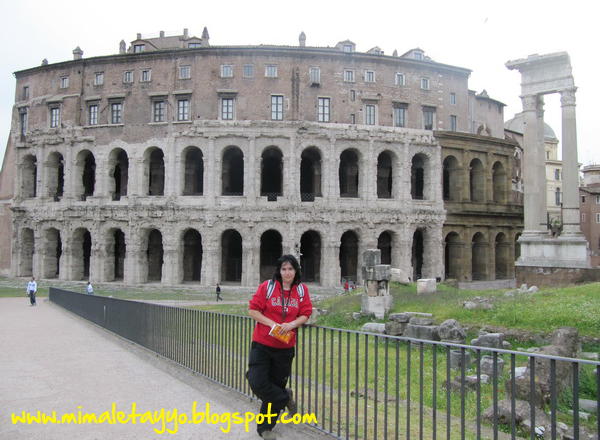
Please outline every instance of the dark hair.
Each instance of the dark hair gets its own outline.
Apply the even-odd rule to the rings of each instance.
[[[289,254],[285,254],[287,255],[283,255],[278,259],[275,272],[273,279],[278,281],[282,284],[282,279],[280,271],[282,266],[285,262],[289,262],[292,266],[296,272],[292,285],[300,284],[302,280],[302,274],[300,266],[295,256]]]

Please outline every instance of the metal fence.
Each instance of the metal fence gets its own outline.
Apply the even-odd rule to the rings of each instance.
[[[600,405],[600,362],[497,349],[419,340],[315,326],[299,328],[298,343],[291,381],[300,414],[314,414],[318,421],[316,428],[340,438],[372,439],[403,438],[409,439],[462,438],[597,438],[600,433],[600,417],[580,410],[580,399],[585,396],[587,404]],[[106,329],[227,387],[252,396],[244,376],[246,369],[254,323],[250,318],[83,294],[50,288],[50,301]],[[491,363],[491,373],[484,374],[481,360],[486,356]]]

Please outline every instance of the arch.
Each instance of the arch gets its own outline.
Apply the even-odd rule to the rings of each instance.
[[[90,232],[85,228],[77,228],[73,234],[72,257],[72,271],[71,280],[85,280],[89,278],[90,274],[91,261],[92,241]]]
[[[283,195],[283,156],[280,150],[275,147],[269,147],[263,151],[261,158],[261,196],[267,196],[269,201],[276,201],[278,196],[279,197]]]
[[[304,150],[301,155],[300,176],[300,183],[301,201],[314,201],[314,197],[322,197],[321,182],[322,171],[321,156],[320,152],[314,147],[309,147]]]
[[[242,196],[244,193],[244,156],[242,151],[238,147],[230,146],[223,152],[222,167],[222,195],[231,196]]]
[[[188,281],[199,282],[201,281],[201,275],[203,254],[202,239],[201,235],[196,229],[188,229],[182,237],[183,257],[183,280],[184,282]]]
[[[45,232],[44,237],[43,250],[42,254],[43,258],[42,265],[42,278],[51,279],[59,278],[60,270],[60,260],[62,253],[62,243],[60,231],[55,228],[48,228]]]
[[[21,231],[18,245],[19,251],[19,263],[17,266],[17,275],[22,277],[27,276],[33,276],[33,258],[35,246],[34,231],[30,228],[23,228]]]
[[[56,151],[51,153],[50,153],[46,162],[45,171],[45,178],[47,191],[47,195],[55,201],[60,201],[64,194],[64,160],[63,155]]]
[[[498,203],[506,203],[507,195],[507,181],[506,172],[501,162],[495,162],[492,169],[492,178],[493,202]]]
[[[230,229],[224,232],[221,239],[221,256],[222,260],[221,269],[221,279],[224,281],[241,282],[242,276],[242,266],[243,250],[242,246],[243,242],[240,234],[238,231]]]
[[[509,278],[509,265],[511,262],[509,261],[510,249],[509,243],[505,234],[501,232],[496,235],[495,244],[495,279],[505,279]]]
[[[478,232],[474,234],[472,241],[472,279],[473,281],[486,279],[487,271],[487,254],[488,246],[485,237],[482,233]]]
[[[277,261],[282,254],[282,236],[278,231],[270,229],[263,233],[260,240],[260,280],[261,282],[271,278],[275,272]]]
[[[455,232],[451,232],[446,235],[445,242],[444,256],[445,272],[445,277],[458,280],[463,280],[463,265],[461,264],[462,250],[462,245],[459,234]]]
[[[147,164],[148,186],[148,190],[147,195],[152,196],[164,196],[165,178],[165,170],[164,153],[160,148],[154,147],[147,151]]]
[[[120,200],[121,197],[127,196],[128,192],[129,164],[129,160],[126,151],[120,148],[112,150],[109,156],[109,193],[111,194],[112,200]]]
[[[392,198],[393,178],[392,172],[393,168],[392,158],[389,152],[385,151],[379,154],[377,162],[377,198]]]
[[[22,167],[21,184],[21,191],[22,197],[27,198],[35,198],[37,195],[37,159],[35,155],[27,154],[23,159]]]
[[[184,153],[184,174],[183,195],[199,196],[203,196],[204,178],[204,160],[202,151],[196,147],[189,147]]]
[[[320,234],[314,230],[310,230],[303,234],[300,241],[300,262],[302,269],[303,280],[307,282],[313,282],[320,283],[320,272],[321,262],[322,242]]]
[[[392,264],[392,241],[393,237],[391,232],[385,231],[379,235],[378,240],[377,248],[381,251],[381,264],[385,264],[390,265]]]
[[[413,234],[411,259],[413,271],[413,280],[417,280],[422,277],[424,256],[424,235],[422,229],[417,229]]]
[[[112,256],[113,278],[115,281],[124,279],[124,273],[126,253],[126,245],[125,236],[124,232],[120,229],[114,229],[111,235],[113,247],[112,252]]]
[[[345,150],[340,154],[339,179],[340,197],[344,197],[355,198],[359,197],[359,161],[357,153],[353,150]]]
[[[74,165],[73,175],[77,177],[74,180],[74,193],[79,200],[85,201],[87,197],[94,195],[96,178],[95,174],[96,170],[96,165],[95,158],[92,152],[88,150],[82,150],[77,155]]]
[[[470,173],[469,177],[470,187],[470,202],[485,202],[484,169],[482,163],[479,159],[473,159],[470,163]]]
[[[147,257],[148,281],[161,282],[162,280],[162,273],[164,262],[164,251],[162,234],[158,229],[154,229],[149,232],[148,236]]]
[[[348,231],[342,234],[339,255],[339,260],[340,264],[342,281],[344,280],[357,281],[358,269],[358,257],[359,239],[357,234],[353,231]]]
[[[419,153],[413,156],[411,164],[411,195],[412,199],[419,200],[425,199],[425,169],[427,158],[425,155]]]
[[[459,201],[459,187],[460,183],[459,174],[459,163],[455,156],[449,156],[444,159],[443,166],[443,199],[446,201]]]

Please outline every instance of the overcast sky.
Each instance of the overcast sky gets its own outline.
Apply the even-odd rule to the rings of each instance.
[[[544,54],[565,51],[570,55],[577,92],[578,160],[585,165],[600,162],[597,144],[592,132],[598,122],[594,117],[600,96],[597,80],[600,61],[598,46],[600,39],[598,16],[591,9],[594,2],[583,0],[560,1],[516,0],[493,1],[431,0],[426,2],[399,0],[373,0],[361,2],[353,0],[305,0],[297,1],[273,0],[159,3],[106,0],[95,2],[76,0],[0,0],[0,40],[2,44],[0,63],[0,163],[3,159],[9,132],[16,87],[13,72],[39,66],[44,58],[50,63],[72,60],[72,50],[79,45],[86,57],[117,54],[121,39],[129,45],[138,33],[156,37],[161,29],[168,35],[179,35],[188,27],[190,35],[200,37],[205,26],[209,32],[211,45],[298,45],[298,34],[305,32],[307,46],[334,46],[337,42],[348,39],[356,43],[357,51],[365,52],[377,45],[389,56],[396,50],[401,54],[419,46],[433,61],[471,69],[469,88],[479,93],[485,88],[490,97],[506,104],[505,120],[522,110],[520,96],[520,74],[505,67],[507,61],[525,58],[531,54]],[[561,140],[561,119],[560,98],[557,94],[546,96],[545,119]]]

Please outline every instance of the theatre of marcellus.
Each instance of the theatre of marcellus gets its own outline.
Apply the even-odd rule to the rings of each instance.
[[[88,58],[76,47],[72,60],[43,64],[15,73],[16,89],[11,131],[0,180],[0,273],[13,276],[133,284],[145,283],[254,286],[272,276],[276,259],[284,252],[299,255],[306,283],[328,287],[339,286],[342,279],[361,281],[361,255],[365,249],[380,248],[381,260],[409,278],[450,278],[462,281],[514,278],[519,236],[523,230],[522,150],[518,143],[504,138],[504,103],[468,89],[469,69],[433,62],[421,48],[387,55],[378,47],[359,53],[351,40],[342,41],[331,47],[310,47],[303,32],[297,46],[211,46],[206,28],[200,38],[188,35],[143,37],[140,33],[128,47],[122,40],[117,54]]]

